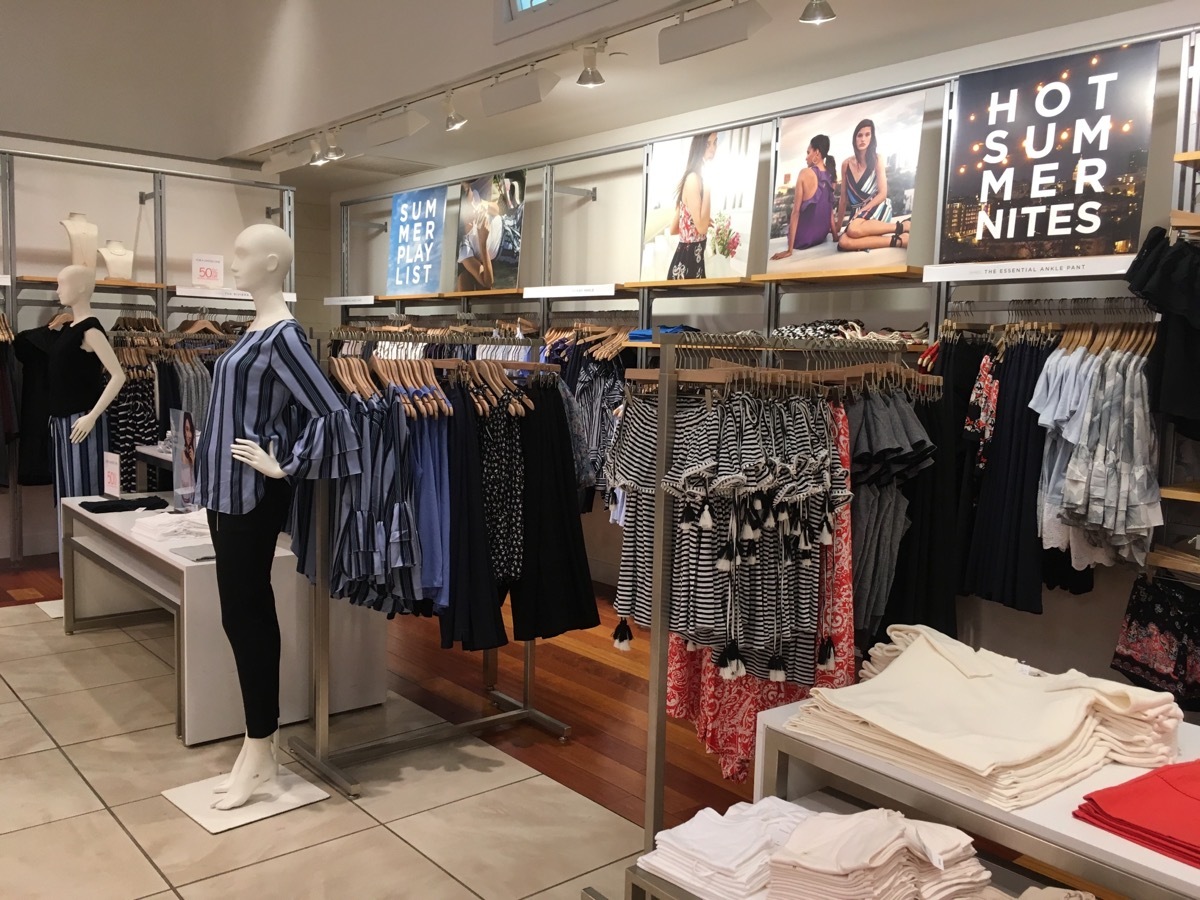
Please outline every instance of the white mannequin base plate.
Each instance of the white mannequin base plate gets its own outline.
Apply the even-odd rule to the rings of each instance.
[[[286,768],[281,768],[279,776],[270,786],[257,792],[244,806],[226,811],[212,809],[212,803],[221,796],[213,793],[214,788],[228,776],[223,775],[163,791],[162,795],[210,833],[216,834],[271,817],[329,798],[329,793]]]
[[[45,613],[49,617],[53,619],[60,619],[64,618],[64,599],[58,599],[56,600],[49,600],[37,602],[35,605]]]

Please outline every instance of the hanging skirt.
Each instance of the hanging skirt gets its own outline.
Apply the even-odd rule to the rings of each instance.
[[[104,455],[109,443],[107,415],[102,415],[89,435],[80,444],[72,444],[70,438],[73,425],[85,414],[79,413],[68,416],[50,418],[51,441],[54,451],[55,473],[55,505],[64,497],[92,496],[103,494],[103,477]]]
[[[679,242],[669,269],[668,280],[676,280],[702,279],[706,277],[705,254],[707,238],[694,242]]]

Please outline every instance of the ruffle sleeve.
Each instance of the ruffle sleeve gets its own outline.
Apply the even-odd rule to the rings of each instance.
[[[280,459],[280,466],[288,476],[301,479],[338,478],[361,474],[360,438],[347,408],[343,407],[325,415],[312,417],[302,427],[285,458]]]

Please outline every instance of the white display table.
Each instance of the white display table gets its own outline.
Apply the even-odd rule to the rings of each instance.
[[[1112,764],[1085,780],[1040,803],[1014,812],[1002,810],[930,779],[851,748],[785,730],[784,725],[802,704],[796,703],[759,714],[755,772],[755,799],[771,794],[789,799],[831,787],[871,804],[896,809],[908,815],[948,824],[1136,900],[1181,900],[1200,897],[1200,869],[1176,861],[1072,817],[1087,792],[1124,783],[1147,770]],[[1200,759],[1200,726],[1181,725],[1181,761]]]
[[[137,519],[160,511],[141,511],[94,514],[81,509],[79,502],[104,498],[67,498],[61,504],[63,544],[64,628],[67,634],[86,628],[133,624],[158,607],[175,616],[176,670],[178,693],[176,732],[188,746],[244,733],[244,717],[233,656],[222,629],[214,561],[193,562],[172,552],[172,548],[202,545],[207,541],[195,537],[153,542],[135,535],[131,528]],[[331,612],[333,678],[331,686],[331,711],[340,712],[384,703],[387,689],[386,622],[379,613],[347,604],[335,604]],[[308,719],[311,701],[311,586],[296,571],[296,557],[282,545],[276,552],[272,576],[282,640],[280,709],[282,725]]]

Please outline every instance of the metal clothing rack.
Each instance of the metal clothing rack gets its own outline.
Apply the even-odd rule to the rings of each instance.
[[[571,732],[570,726],[535,708],[536,641],[524,641],[522,697],[518,699],[498,691],[498,650],[483,651],[482,672],[486,696],[501,711],[462,723],[441,724],[336,750],[330,744],[331,635],[330,620],[331,597],[328,590],[330,580],[329,539],[330,484],[326,479],[317,483],[316,504],[316,584],[314,588],[312,635],[312,667],[313,685],[311,713],[314,734],[311,742],[295,736],[289,743],[289,750],[300,762],[347,797],[357,797],[362,788],[348,770],[352,765],[523,722],[534,724],[565,742]],[[354,332],[351,338],[344,330],[312,334],[318,342],[318,359],[328,372],[330,339],[430,343],[424,336],[382,331]],[[542,342],[536,339],[455,336],[453,343],[540,347]]]

